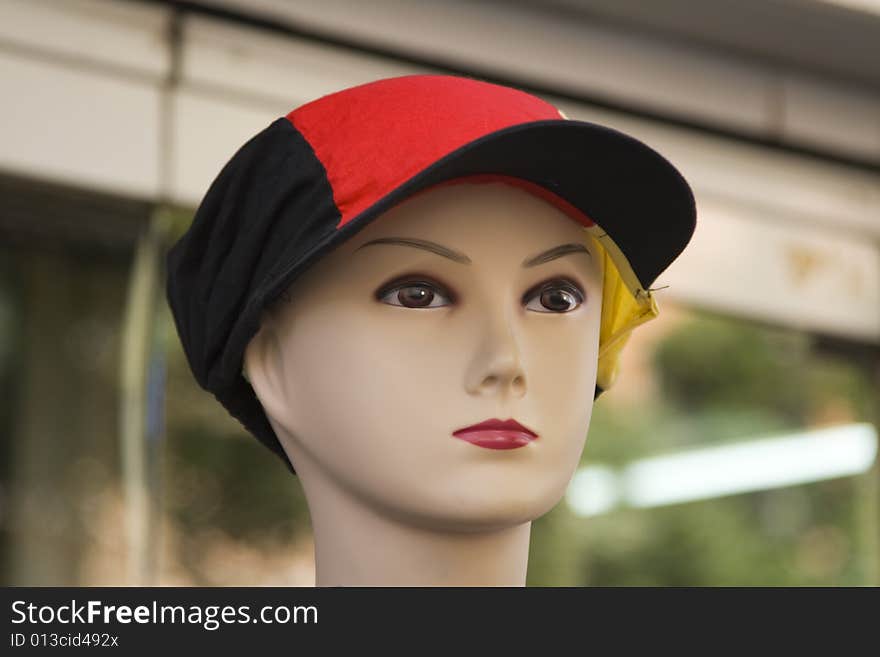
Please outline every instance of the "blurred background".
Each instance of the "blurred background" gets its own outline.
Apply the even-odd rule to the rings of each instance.
[[[699,225],[690,248],[657,283],[661,318],[634,331],[616,387],[597,401],[582,465],[564,501],[533,525],[529,585],[880,585],[880,471],[877,464],[880,358],[880,0],[471,0],[227,0],[183,2],[107,0],[0,0],[0,583],[11,585],[313,585],[314,571],[309,517],[299,482],[192,380],[163,298],[162,252],[183,231],[212,179],[241,143],[292,108],[338,89],[383,77],[421,72],[462,74],[523,88],[552,101],[571,118],[605,123],[637,136],[670,158],[691,182],[698,198]]]

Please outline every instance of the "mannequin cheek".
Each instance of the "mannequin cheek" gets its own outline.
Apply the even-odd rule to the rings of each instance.
[[[598,362],[599,321],[598,312],[590,310],[578,317],[538,318],[530,324],[528,332],[527,375],[532,384],[530,392],[537,394],[545,400],[555,400],[559,411],[570,414],[577,409],[592,405]]]
[[[344,470],[363,470],[370,461],[378,464],[389,458],[400,462],[401,467],[415,467],[418,450],[409,450],[404,446],[434,432],[439,408],[445,407],[443,401],[435,398],[449,388],[435,368],[443,362],[436,350],[414,338],[419,333],[408,330],[399,335],[387,327],[369,326],[361,317],[359,323],[351,324],[337,316],[337,327],[303,322],[288,338],[284,348],[286,387],[296,440],[317,457],[323,456],[327,466]],[[343,324],[360,327],[359,330],[339,330]]]

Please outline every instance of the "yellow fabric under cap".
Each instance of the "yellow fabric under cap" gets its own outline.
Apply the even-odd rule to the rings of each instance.
[[[614,383],[618,373],[620,355],[634,328],[657,317],[659,312],[656,302],[650,291],[637,288],[634,295],[631,286],[626,285],[608,249],[604,248],[600,242],[600,237],[589,231],[587,240],[599,256],[603,277],[603,288],[597,376],[596,385],[603,391],[608,390]]]

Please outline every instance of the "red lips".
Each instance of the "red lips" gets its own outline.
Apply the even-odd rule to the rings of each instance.
[[[525,446],[538,437],[536,433],[512,419],[503,421],[493,418],[480,423],[459,429],[453,432],[453,436],[467,441],[478,446],[490,449],[513,449]]]

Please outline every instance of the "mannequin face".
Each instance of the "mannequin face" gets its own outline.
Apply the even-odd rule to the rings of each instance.
[[[386,212],[306,271],[289,289],[290,302],[279,303],[265,318],[245,357],[246,371],[309,496],[312,486],[333,486],[384,515],[422,526],[468,531],[512,526],[541,516],[560,500],[580,458],[590,421],[597,366],[602,274],[597,252],[582,227],[551,204],[516,187],[500,183],[463,183],[429,190]],[[452,436],[456,430],[491,419],[514,419],[539,436],[518,449],[489,449]],[[572,243],[586,248],[523,266],[546,251]],[[429,250],[393,240],[416,240]]]

